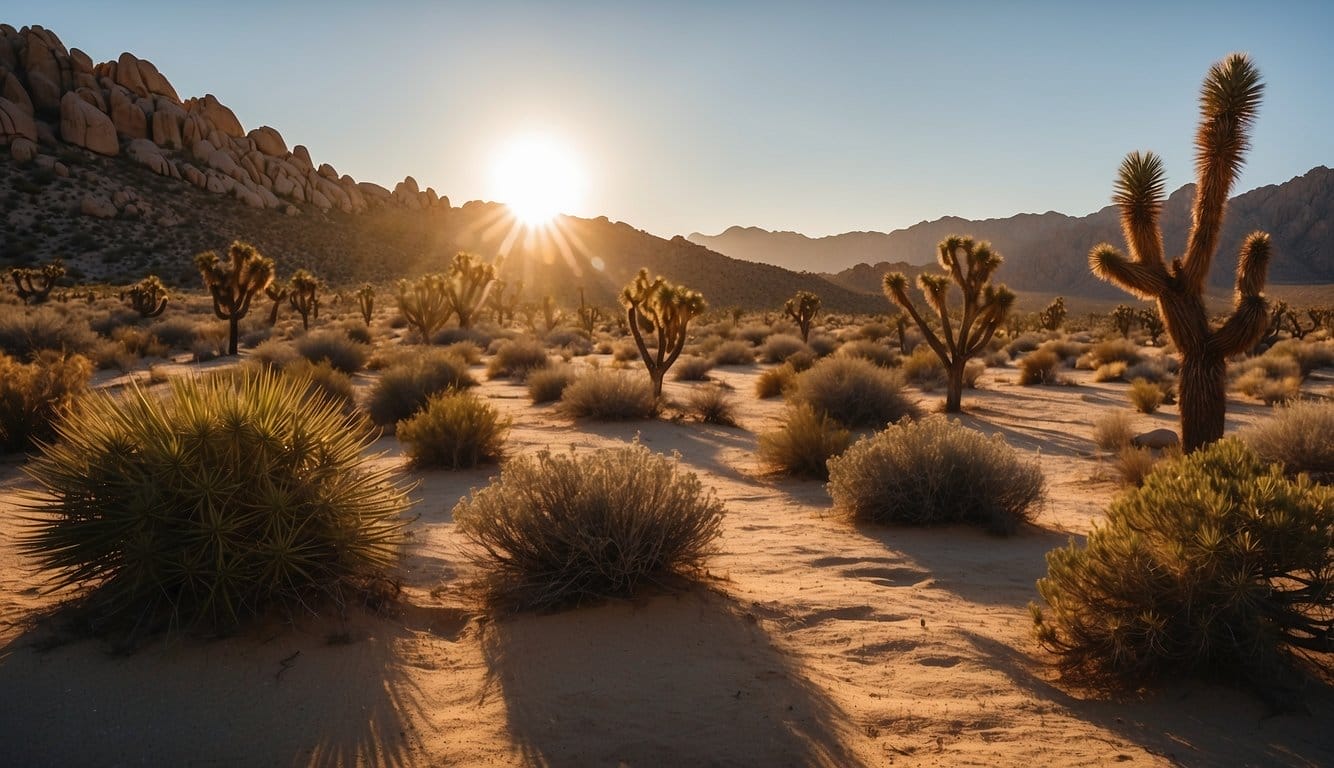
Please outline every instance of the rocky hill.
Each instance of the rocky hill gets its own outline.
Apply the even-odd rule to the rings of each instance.
[[[33,263],[60,256],[80,279],[129,282],[151,270],[174,284],[196,285],[192,255],[243,238],[278,260],[282,271],[305,266],[335,283],[390,279],[442,268],[455,250],[466,249],[500,261],[506,278],[524,281],[531,300],[549,294],[568,305],[582,287],[589,302],[609,305],[641,265],[702,291],[713,306],[775,307],[798,290],[816,290],[831,310],[883,311],[885,300],[836,286],[817,276],[729,258],[679,238],[669,241],[606,219],[561,219],[557,235],[517,231],[503,206],[477,202],[454,208],[447,198],[407,177],[392,190],[341,174],[265,125],[246,131],[231,110],[211,95],[183,99],[152,63],[125,52],[115,61],[96,63],[77,48],[67,49],[54,33],[37,26],[20,29],[0,23],[0,148],[0,215],[5,236],[0,244],[0,266]]]
[[[932,264],[936,244],[949,234],[962,233],[991,241],[1008,261],[998,275],[1014,289],[1092,297],[1118,295],[1116,290],[1093,277],[1087,268],[1086,253],[1099,242],[1123,243],[1116,210],[1109,206],[1088,216],[1075,217],[1053,212],[974,221],[951,216],[888,233],[860,232],[821,238],[808,238],[794,233],[735,227],[713,237],[692,233],[690,240],[735,257],[833,273],[847,263],[857,265],[825,276],[853,290],[879,292],[878,276],[898,267],[891,263]],[[1249,232],[1260,228],[1272,234],[1275,254],[1269,271],[1273,283],[1334,283],[1334,170],[1321,166],[1283,184],[1261,187],[1231,199],[1218,253],[1209,281],[1218,288],[1230,287],[1240,244]],[[1182,251],[1189,226],[1194,185],[1185,185],[1169,196],[1162,218],[1168,253]]]

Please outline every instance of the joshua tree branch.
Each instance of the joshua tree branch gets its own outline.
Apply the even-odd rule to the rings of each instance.
[[[1089,255],[1089,264],[1094,274],[1141,298],[1148,299],[1156,297],[1167,289],[1168,275],[1161,263],[1155,265],[1128,261],[1120,251],[1111,245],[1104,243],[1093,248]]]

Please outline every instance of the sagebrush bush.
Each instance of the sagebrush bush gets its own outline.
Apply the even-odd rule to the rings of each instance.
[[[323,397],[338,406],[340,410],[350,414],[356,407],[356,392],[351,377],[346,373],[335,368],[325,359],[315,364],[304,358],[296,358],[282,367],[281,372],[284,376],[295,378],[305,382],[307,397]]]
[[[596,370],[581,375],[566,387],[561,399],[561,409],[572,417],[608,421],[652,418],[657,412],[658,403],[653,393],[652,383],[644,373],[609,370]]]
[[[721,344],[713,351],[712,358],[714,366],[748,366],[755,364],[755,355],[753,347],[744,341],[728,341]]]
[[[678,381],[703,381],[708,379],[708,375],[714,366],[710,359],[693,355],[686,355],[679,358],[672,368],[673,378]]]
[[[0,351],[22,360],[29,359],[42,350],[89,354],[97,344],[100,339],[83,318],[61,314],[57,309],[48,306],[29,308],[24,306],[0,305]]]
[[[467,342],[472,344],[480,350],[489,348],[496,339],[494,335],[476,327],[465,328],[457,327],[451,327],[442,329],[433,334],[430,340],[432,345],[443,346],[449,346],[461,342]]]
[[[1127,369],[1126,363],[1121,361],[1114,361],[1098,366],[1094,371],[1092,378],[1094,382],[1100,382],[1124,380]]]
[[[334,369],[350,374],[358,372],[365,366],[371,350],[367,345],[354,341],[345,334],[331,331],[324,331],[309,334],[296,341],[295,348],[296,353],[313,363],[328,362]]]
[[[530,399],[533,404],[540,404],[554,402],[561,399],[566,388],[578,377],[571,365],[557,365],[544,369],[533,371],[529,376],[526,383]]]
[[[746,343],[750,347],[754,347],[760,345],[771,335],[776,331],[768,325],[757,323],[750,323],[735,330],[735,337],[739,340]]]
[[[487,365],[487,377],[492,378],[509,378],[523,382],[532,371],[548,367],[551,363],[545,345],[535,339],[529,338],[509,340],[501,344]]]
[[[640,588],[696,571],[713,549],[713,543],[720,533],[724,507],[713,491],[705,491],[696,475],[681,469],[678,463],[637,444],[570,456],[542,451],[535,458],[518,457],[505,464],[499,479],[459,503],[452,512],[459,530],[471,543],[473,560],[482,572],[486,592],[495,603],[519,609],[543,608],[576,604],[593,599],[634,595]]]
[[[857,522],[896,523],[923,525],[964,522],[978,524],[996,534],[1011,534],[1032,517],[1044,497],[1045,481],[1038,464],[1026,461],[998,435],[989,438],[935,414],[916,422],[902,421],[856,443],[829,464],[829,489],[837,509]]]
[[[1121,447],[1117,452],[1113,465],[1117,472],[1120,482],[1125,485],[1138,486],[1142,485],[1145,479],[1162,458],[1154,449],[1136,445],[1131,443]]]
[[[190,350],[197,339],[199,331],[197,321],[183,316],[162,318],[150,327],[151,332],[163,343],[173,350]]]
[[[1302,378],[1300,365],[1294,358],[1284,355],[1265,355],[1245,360],[1230,367],[1229,373],[1232,378],[1231,389],[1271,404],[1291,401],[1299,395]]]
[[[812,332],[807,342],[807,345],[812,356],[818,358],[822,358],[832,354],[838,350],[840,346],[840,342],[834,337],[828,334]],[[789,356],[789,361],[793,356]]]
[[[1062,365],[1070,365],[1085,352],[1088,346],[1070,338],[1058,337],[1044,342],[1039,348],[1051,352],[1059,358]]]
[[[983,373],[986,371],[987,365],[983,360],[974,358],[966,361],[963,376],[963,383],[966,388],[973,389],[977,389],[979,381]]]
[[[885,344],[867,340],[855,340],[843,344],[838,350],[838,354],[867,360],[881,367],[890,368],[899,364],[899,354],[897,349],[892,348]]]
[[[0,351],[0,453],[27,451],[39,440],[48,442],[56,437],[52,425],[85,392],[92,373],[92,364],[80,355],[65,356],[50,350],[39,353],[31,363],[22,363]]]
[[[1091,370],[1113,362],[1122,362],[1129,366],[1140,362],[1142,358],[1142,351],[1133,341],[1123,338],[1113,338],[1093,344],[1085,354],[1081,356],[1076,366]]]
[[[805,404],[851,428],[868,427],[878,428],[907,416],[916,417],[920,410],[903,391],[901,380],[896,372],[880,368],[864,359],[834,356],[822,360],[810,369],[797,375],[790,391],[792,402]]]
[[[1051,349],[1039,348],[1020,358],[1017,365],[1020,370],[1019,384],[1024,385],[1057,384],[1060,380],[1059,370],[1062,364],[1062,360],[1058,354]]]
[[[476,382],[467,370],[467,365],[456,356],[437,349],[426,349],[403,357],[381,373],[372,387],[365,408],[376,425],[387,426],[407,418],[424,406],[431,395],[450,389],[458,389],[475,386]]]
[[[1168,676],[1206,676],[1268,687],[1288,672],[1293,651],[1327,651],[1334,628],[1334,490],[1312,484],[1307,478],[1289,479],[1237,440],[1226,439],[1181,458],[1164,462],[1137,488],[1114,500],[1103,524],[1092,529],[1084,545],[1075,543],[1047,554],[1048,574],[1037,582],[1045,607],[1032,606],[1037,636],[1042,645],[1058,654],[1064,671],[1137,684]]]
[[[1006,345],[1005,350],[1012,359],[1033,351],[1037,349],[1047,338],[1046,333],[1024,332],[1012,340]]]
[[[397,423],[396,436],[404,445],[404,452],[416,466],[452,469],[470,468],[482,463],[497,462],[503,453],[504,442],[512,421],[501,416],[493,406],[467,391],[454,391],[431,396],[425,407],[409,418]]]
[[[1334,365],[1334,341],[1328,340],[1313,342],[1288,338],[1275,344],[1265,353],[1265,357],[1288,357],[1297,363],[1300,377],[1304,378],[1317,369]]]
[[[917,347],[906,357],[901,360],[900,367],[904,380],[909,384],[917,387],[925,391],[929,391],[946,386],[947,382],[947,377],[944,364],[929,345],[923,344]]]
[[[811,353],[810,347],[798,336],[786,334],[774,334],[766,338],[761,349],[761,358],[764,363],[781,363],[794,354],[801,352]]]
[[[373,469],[363,454],[368,434],[362,423],[326,401],[308,399],[298,381],[269,373],[251,371],[229,376],[172,379],[165,397],[132,388],[119,397],[99,392],[85,397],[57,427],[59,438],[28,467],[37,487],[24,506],[36,518],[19,545],[59,586],[94,585],[89,597],[101,620],[143,628],[164,621],[175,625],[226,628],[272,607],[308,609],[320,598],[342,599],[348,589],[382,577],[397,559],[408,501],[405,490],[389,481],[390,468]]]
[[[762,464],[771,472],[824,480],[829,478],[828,460],[843,453],[851,443],[850,433],[835,421],[806,405],[798,405],[787,408],[782,426],[775,430],[759,433],[758,438],[758,455]]]
[[[1131,402],[1140,413],[1153,414],[1163,402],[1165,398],[1164,392],[1158,384],[1141,378],[1132,380],[1128,391],[1128,396]]]
[[[1118,451],[1129,445],[1134,435],[1130,417],[1122,411],[1110,411],[1096,418],[1094,425],[1094,442],[1102,451]]]
[[[764,371],[757,378],[755,388],[756,396],[761,399],[767,399],[783,395],[795,382],[797,372],[787,363]]]
[[[1239,437],[1267,462],[1281,464],[1289,474],[1308,473],[1318,482],[1334,484],[1334,403],[1326,402],[1297,402],[1275,411],[1273,416],[1242,431]]]
[[[447,354],[454,355],[469,366],[478,364],[482,361],[483,349],[473,342],[469,341],[459,341],[443,346],[442,351]]]
[[[716,384],[710,384],[693,388],[686,397],[685,412],[700,422],[733,427],[738,426],[734,396],[729,388]]]

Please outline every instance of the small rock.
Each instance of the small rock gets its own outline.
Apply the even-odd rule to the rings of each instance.
[[[1148,448],[1158,450],[1180,446],[1180,441],[1176,433],[1172,430],[1164,428],[1159,428],[1136,436],[1131,440],[1131,444],[1137,447]]]
[[[103,197],[92,195],[87,195],[81,200],[80,209],[81,214],[95,218],[108,219],[116,217],[117,208],[110,201]]]
[[[38,153],[38,148],[35,142],[27,138],[19,137],[12,139],[10,147],[10,154],[14,161],[19,164],[26,164],[35,158]]]

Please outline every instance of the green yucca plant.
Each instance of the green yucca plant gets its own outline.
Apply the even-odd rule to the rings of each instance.
[[[273,261],[263,256],[250,244],[236,241],[228,248],[228,257],[224,261],[215,251],[207,251],[196,255],[195,262],[206,288],[211,294],[215,316],[229,322],[228,355],[237,355],[239,322],[248,312],[255,295],[269,287],[273,283],[275,272]]]
[[[311,606],[316,598],[340,599],[346,590],[381,576],[396,562],[408,503],[406,490],[391,480],[389,470],[370,467],[363,452],[369,436],[363,419],[346,415],[335,402],[308,396],[305,381],[252,369],[208,378],[174,378],[165,398],[132,386],[120,396],[97,392],[85,398],[56,429],[57,438],[25,469],[37,486],[21,502],[29,521],[19,546],[58,587],[91,586],[90,605],[110,625],[226,628],[268,609]]]

